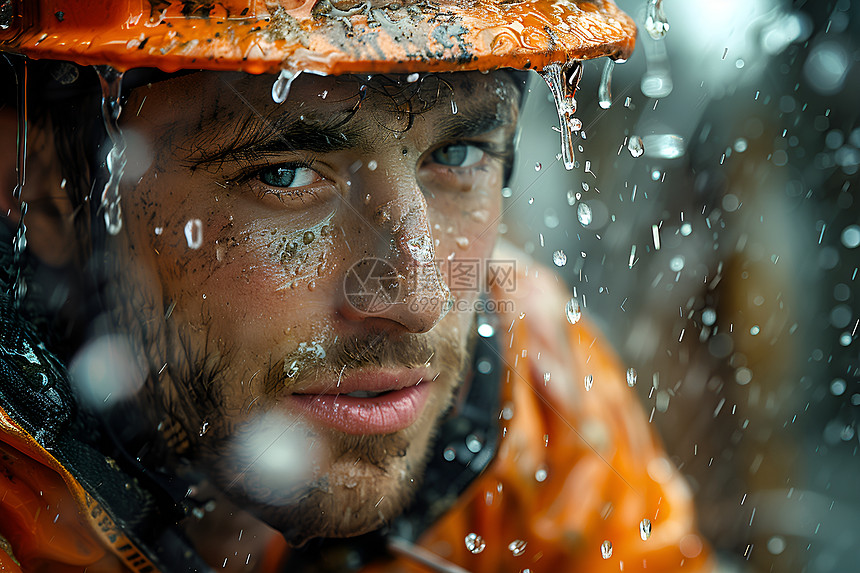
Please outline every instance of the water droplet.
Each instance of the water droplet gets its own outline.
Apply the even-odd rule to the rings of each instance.
[[[684,268],[685,264],[685,257],[681,255],[677,255],[671,259],[669,264],[670,268],[673,272],[679,272]]]
[[[847,388],[845,380],[838,378],[832,381],[830,385],[830,390],[831,394],[835,396],[839,396],[843,394]]]
[[[109,176],[101,194],[101,207],[104,211],[103,215],[108,233],[112,235],[117,235],[122,227],[120,183],[126,163],[126,143],[118,123],[119,117],[122,110],[120,96],[123,73],[109,66],[94,66],[98,74],[102,92],[102,99],[101,103],[102,119],[107,133],[113,145],[106,158],[106,165]]]
[[[302,240],[303,244],[307,245],[311,243],[315,240],[315,235],[313,231],[306,231],[303,235]]]
[[[573,206],[578,198],[577,193],[573,190],[572,189],[567,191],[567,201],[569,205]]]
[[[543,377],[544,379],[545,384],[546,384],[550,381],[551,377],[551,373],[549,372],[545,372]]]
[[[557,250],[553,253],[552,258],[553,262],[556,266],[561,267],[565,265],[567,261],[567,257],[563,250]]]
[[[486,545],[484,539],[479,535],[475,533],[469,533],[465,538],[465,544],[467,548],[471,553],[475,554],[479,554],[484,550]]]
[[[456,237],[455,241],[458,247],[464,250],[468,248],[470,244],[470,240],[466,237]]]
[[[540,482],[544,482],[546,480],[547,476],[547,472],[546,468],[542,466],[536,470],[535,477],[536,481]]]
[[[207,433],[209,426],[209,422],[203,422],[203,423],[199,432],[199,436],[203,437],[202,436]]]
[[[644,541],[646,541],[650,538],[651,534],[651,527],[652,529],[651,521],[647,518],[643,518],[639,525],[640,538]]]
[[[613,548],[611,543],[609,540],[605,540],[601,545],[600,549],[603,559],[609,559],[612,555]]]
[[[368,170],[372,171],[376,170],[378,165],[376,160],[370,160],[367,165]]]
[[[629,139],[627,147],[632,157],[637,158],[643,155],[645,151],[644,148],[644,144],[641,137],[637,135],[632,135]]]
[[[655,134],[647,135],[642,138],[642,144],[649,157],[668,159],[676,159],[682,157],[686,152],[686,143],[683,137],[676,134],[668,133],[666,134]]]
[[[638,376],[637,371],[632,367],[627,369],[626,374],[626,379],[628,387],[633,387],[636,385]]]
[[[662,4],[662,0],[648,0],[646,7],[645,27],[650,37],[656,40],[664,39],[669,29],[669,25],[664,12]]]
[[[692,228],[690,224],[691,223],[686,223],[686,222],[682,224],[680,228],[680,232],[682,236],[688,236],[692,233]]]
[[[535,171],[537,172],[541,170],[542,169],[542,165],[540,162],[536,162],[538,163],[535,163]]]
[[[579,221],[582,226],[586,227],[591,223],[593,219],[592,210],[590,206],[586,203],[580,202],[577,207],[577,217]]]
[[[586,391],[590,391],[593,385],[593,375],[589,374],[584,377],[584,384]]]
[[[197,219],[192,219],[187,221],[183,231],[185,235],[188,247],[192,249],[198,249],[202,246],[203,238],[203,229],[201,220]]]
[[[568,122],[569,127],[572,132],[579,132],[582,128],[582,121],[578,118],[572,116]]]
[[[405,78],[408,83],[412,83],[416,82],[419,78],[419,73],[415,72],[410,74]]]
[[[517,557],[523,555],[527,546],[527,542],[519,539],[513,541],[508,545],[508,549],[512,552],[513,556]]]
[[[567,319],[570,324],[576,324],[580,320],[581,316],[581,311],[580,306],[576,298],[572,298],[566,303],[565,312]]]
[[[705,326],[710,326],[714,324],[716,320],[716,313],[714,309],[709,308],[705,308],[702,312],[702,321]]]
[[[786,542],[784,538],[780,536],[773,536],[767,541],[766,545],[769,552],[774,555],[779,555],[785,551],[786,547]]]
[[[603,109],[610,109],[612,101],[611,90],[611,76],[616,62],[607,57],[602,74],[598,90],[598,104]]]
[[[458,112],[458,107],[455,101],[452,100],[451,102],[451,106],[452,114],[457,114]]]
[[[278,104],[282,103],[288,98],[290,89],[292,83],[299,74],[286,70],[281,70],[278,77],[273,84],[271,93],[273,101]]]
[[[430,236],[426,235],[420,235],[407,241],[407,246],[409,250],[411,257],[420,264],[425,264],[430,262],[433,258],[432,240]]]
[[[478,333],[481,337],[488,338],[494,336],[494,328],[491,324],[487,323],[481,323],[478,327]]]
[[[506,198],[510,198],[512,195],[512,189],[509,187],[503,187],[501,191],[502,195],[502,197]]]
[[[563,164],[567,170],[572,170],[575,165],[574,156],[573,133],[571,122],[577,106],[575,96],[582,74],[582,67],[580,62],[575,61],[562,64],[554,63],[546,66],[541,73],[542,76],[548,85],[555,101],[558,115],[561,134],[561,148]]]
[[[466,439],[466,446],[469,451],[474,454],[479,453],[483,446],[481,441],[475,434],[470,434]]]
[[[848,225],[843,231],[841,235],[841,243],[847,248],[853,249],[860,246],[860,226],[856,225]]]
[[[447,447],[443,452],[443,458],[447,461],[453,461],[456,457],[456,453],[455,449],[451,447]]]

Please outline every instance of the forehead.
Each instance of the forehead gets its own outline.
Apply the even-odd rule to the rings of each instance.
[[[504,70],[490,73],[462,72],[441,74],[321,76],[301,73],[291,84],[287,100],[281,104],[274,102],[272,94],[276,76],[268,75],[257,76],[243,73],[201,72],[134,89],[127,107],[137,110],[136,117],[163,127],[164,133],[172,136],[234,134],[257,124],[290,121],[319,121],[374,132],[395,133],[407,131],[417,122],[435,124],[471,122],[478,116],[493,116],[502,123],[513,121],[519,104],[520,93],[513,77]]]

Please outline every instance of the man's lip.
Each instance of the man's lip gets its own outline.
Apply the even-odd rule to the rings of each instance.
[[[364,370],[340,377],[339,383],[329,381],[324,385],[318,383],[293,393],[286,398],[286,403],[307,420],[347,434],[359,435],[390,434],[412,426],[423,412],[430,394],[431,380],[427,369],[381,369],[374,371]],[[346,395],[358,391],[385,393],[365,398]]]
[[[372,370],[364,369],[352,372],[344,372],[333,380],[326,380],[322,382],[315,382],[308,386],[293,390],[291,394],[304,395],[341,395],[359,391],[372,392],[390,392],[417,385],[430,379],[430,370],[425,368],[390,368]]]

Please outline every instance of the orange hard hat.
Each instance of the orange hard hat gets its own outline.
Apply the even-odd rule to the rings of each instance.
[[[636,29],[631,19],[609,0],[141,0],[0,0],[0,50],[38,58],[69,60],[81,64],[108,64],[119,70],[150,66],[170,72],[182,69],[232,70],[259,73],[287,70],[330,74],[473,70],[488,70],[503,67],[540,70],[548,64],[606,56],[625,60],[634,47]]]

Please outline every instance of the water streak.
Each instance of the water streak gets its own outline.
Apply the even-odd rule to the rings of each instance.
[[[610,58],[607,58],[604,66],[598,90],[598,104],[603,109],[610,109],[612,101],[611,88],[611,76],[616,62]]]
[[[122,109],[120,94],[123,73],[107,65],[93,66],[98,74],[102,91],[101,111],[105,129],[113,145],[106,159],[106,165],[109,176],[101,195],[101,206],[107,231],[112,235],[117,235],[122,227],[122,221],[120,183],[126,163],[126,143],[118,122]]]
[[[17,108],[18,116],[17,131],[16,185],[13,191],[13,199],[20,204],[20,214],[13,244],[13,267],[15,271],[15,278],[11,287],[15,307],[19,308],[27,292],[27,284],[22,272],[23,263],[22,258],[27,245],[25,217],[27,210],[27,203],[21,200],[26,178],[26,166],[28,134],[29,123],[28,118],[27,91],[28,77],[28,60],[24,57],[20,73],[16,78],[18,83],[18,97]]]
[[[575,94],[582,76],[582,66],[579,60],[562,64],[554,63],[548,65],[540,72],[550,89],[556,104],[559,120],[561,136],[561,150],[563,163],[567,170],[571,170],[575,167],[573,136],[576,119],[572,116],[576,112],[577,104],[575,98]]]

